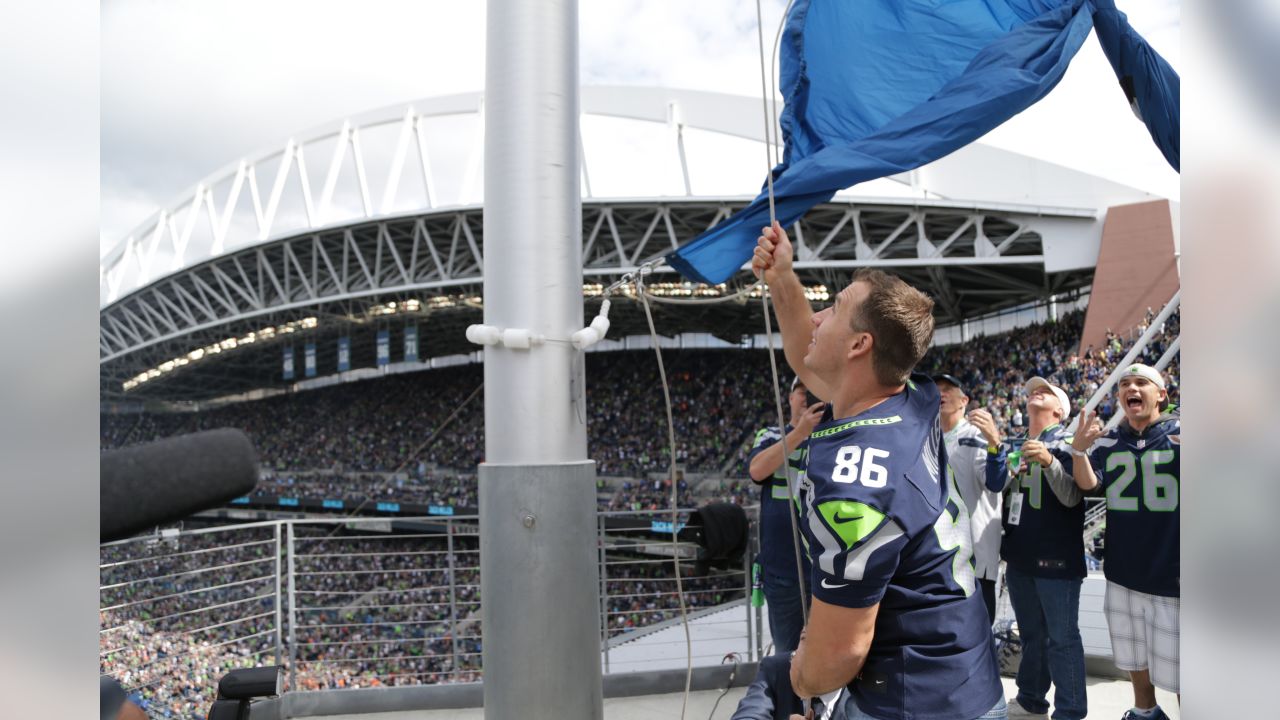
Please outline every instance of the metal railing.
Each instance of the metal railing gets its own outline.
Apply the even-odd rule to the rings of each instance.
[[[480,562],[477,517],[365,518],[282,520],[164,533],[100,546],[100,666],[138,696],[151,717],[204,717],[218,679],[232,668],[275,663],[286,667],[286,688],[298,690],[473,682],[481,678]],[[670,542],[671,511],[600,512],[596,542],[599,549],[601,653],[605,672],[626,672],[664,662],[683,668],[686,656],[672,557],[680,556],[684,598],[691,621],[707,628],[692,639],[694,665],[717,665],[728,651],[755,659],[762,643],[760,612],[749,608],[751,552],[740,566],[707,570],[698,562],[696,545]],[[648,664],[635,660],[640,647]],[[678,526],[689,513],[680,511]]]
[[[1107,508],[1105,498],[1097,497],[1084,497],[1085,507],[1085,514],[1083,526],[1083,535],[1086,543],[1102,528],[1105,522]]]

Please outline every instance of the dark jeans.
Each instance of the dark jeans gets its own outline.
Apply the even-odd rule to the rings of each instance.
[[[1016,681],[1018,689],[1017,701],[1027,710],[1036,713],[1048,712],[1047,696],[1051,681],[1055,689],[1053,719],[1058,720],[1079,720],[1087,714],[1084,655],[1078,624],[1080,593],[1083,579],[1040,578],[1022,573],[1009,565],[1006,576],[1009,593],[1022,643],[1022,654]]]
[[[804,618],[799,589],[799,584],[794,571],[787,575],[773,573],[766,569],[763,573],[763,588],[767,605],[770,630],[773,640],[775,654],[789,653],[795,650],[798,646]],[[807,592],[806,605],[812,592]]]

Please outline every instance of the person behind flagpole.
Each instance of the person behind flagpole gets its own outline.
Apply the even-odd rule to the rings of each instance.
[[[758,557],[775,653],[789,653],[797,648],[804,620],[800,578],[802,572],[807,596],[810,567],[806,552],[800,551],[801,568],[797,568],[797,558],[790,514],[797,512],[790,488],[804,472],[809,434],[822,415],[825,405],[820,403],[807,404],[808,392],[798,376],[793,382],[788,397],[791,421],[784,430],[786,448],[790,450],[788,468],[784,467],[782,435],[775,425],[757,431],[748,462],[748,472],[753,482],[760,486],[760,551]]]

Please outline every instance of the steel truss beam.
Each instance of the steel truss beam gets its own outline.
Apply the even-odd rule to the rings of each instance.
[[[309,232],[234,251],[163,277],[101,310],[99,344],[104,387],[204,345],[308,315],[351,322],[365,317],[369,307],[392,298],[481,295],[484,250],[482,208],[472,207],[367,222]],[[797,267],[808,282],[838,286],[854,267],[888,267],[932,293],[939,303],[939,322],[944,325],[997,306],[1016,304],[1082,285],[1079,279],[1045,276],[1041,238],[1034,215],[999,210],[984,211],[914,200],[907,204],[869,204],[833,201],[812,210],[791,230],[797,246]],[[583,266],[586,282],[609,283],[648,259],[662,255],[719,222],[746,203],[740,199],[693,199],[669,201],[587,201],[583,210]],[[423,343],[423,356],[442,354],[452,345]],[[731,286],[751,281],[745,272]]]

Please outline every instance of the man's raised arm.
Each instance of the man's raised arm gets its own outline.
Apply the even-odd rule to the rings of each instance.
[[[812,309],[805,295],[803,286],[793,268],[793,248],[783,228],[775,221],[771,227],[763,228],[752,259],[752,271],[767,282],[783,340],[784,352],[787,362],[811,393],[823,400],[831,400],[831,394],[825,384],[810,372],[803,361],[812,336]]]
[[[1087,453],[1094,443],[1103,433],[1103,427],[1096,414],[1085,410],[1081,416],[1078,428],[1071,442],[1071,453],[1073,457],[1073,476],[1078,487],[1085,492],[1091,492],[1098,486],[1099,482]]]

